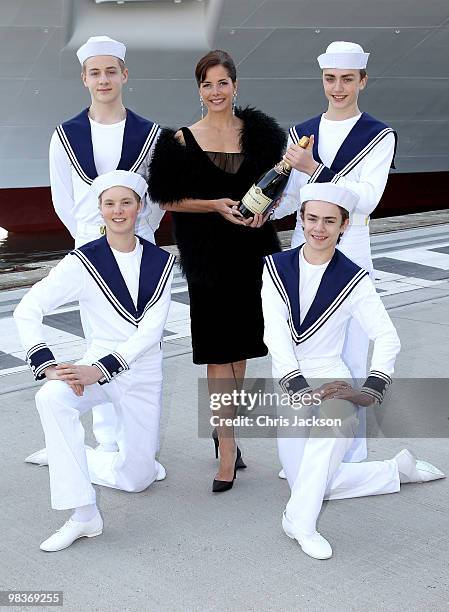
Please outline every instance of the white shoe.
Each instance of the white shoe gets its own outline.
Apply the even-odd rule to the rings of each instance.
[[[157,481],[161,481],[165,479],[166,477],[166,471],[163,465],[156,461],[157,471],[158,469],[157,475],[155,480]]]
[[[48,465],[48,459],[47,450],[48,449],[44,448],[40,450],[33,453],[26,457],[24,461],[28,463],[36,464],[40,466],[44,466]]]
[[[316,532],[310,535],[303,534],[294,528],[284,511],[282,521],[282,527],[287,536],[298,541],[299,544],[304,553],[313,558],[323,560],[331,558],[333,553],[331,546],[327,540],[320,534]]]
[[[438,479],[445,478],[445,474],[435,466],[425,461],[417,460],[409,450],[403,449],[392,458],[397,464],[401,483],[420,483],[432,481]]]
[[[42,466],[48,466],[48,457],[47,450],[48,449],[44,448],[38,451],[37,451],[26,457],[24,461],[28,463],[35,464]],[[86,445],[85,448],[87,449],[94,450],[90,446]]]
[[[57,532],[40,544],[40,549],[47,552],[55,552],[67,548],[76,540],[82,537],[92,537],[100,535],[103,530],[103,521],[99,513],[88,522],[77,522],[71,519],[68,520]]]
[[[281,469],[278,474],[278,477],[281,479],[287,479],[285,472],[283,469]]]

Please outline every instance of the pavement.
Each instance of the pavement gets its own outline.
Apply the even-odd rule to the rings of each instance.
[[[64,248],[66,240],[62,235],[62,240],[58,233],[47,234],[43,244],[39,241],[38,252],[31,257],[29,247],[24,251],[23,239],[21,235],[16,234],[11,246],[7,243],[5,254],[5,245],[0,245],[0,291],[15,289],[21,287],[29,287],[36,282],[45,277],[58,261],[57,254],[61,257],[67,252]],[[411,230],[431,226],[436,230],[438,225],[444,226],[449,223],[449,209],[440,210],[374,219],[370,220],[370,233],[373,237],[379,234],[389,234],[401,230]],[[293,232],[291,230],[278,232],[282,248],[290,248],[291,238]],[[179,254],[176,245],[162,247],[175,255]],[[48,250],[45,252],[44,244]],[[8,249],[9,245],[13,252]]]
[[[205,368],[192,365],[188,321],[188,294],[178,271],[173,292],[173,304],[164,334],[165,380],[160,456],[169,476],[138,495],[97,487],[98,499],[106,527],[101,537],[80,540],[67,550],[56,553],[42,553],[38,544],[62,524],[67,513],[49,510],[48,468],[24,464],[23,457],[43,446],[43,437],[33,398],[37,388],[24,362],[10,315],[24,289],[0,292],[0,407],[3,529],[0,560],[0,585],[3,590],[64,591],[64,609],[71,611],[263,611],[279,610],[396,611],[449,610],[448,554],[449,534],[447,514],[449,491],[447,480],[405,486],[396,494],[325,503],[318,527],[334,547],[333,559],[318,562],[305,556],[297,544],[282,533],[281,514],[288,497],[288,485],[276,477],[279,467],[274,439],[244,439],[240,444],[249,469],[239,472],[233,490],[220,495],[210,493],[216,466],[211,440],[198,437],[197,378],[205,376]],[[441,225],[374,236],[373,241],[377,288],[397,328],[403,345],[396,366],[395,378],[448,378],[449,350],[449,225]],[[447,438],[372,439],[369,444],[369,459],[389,458],[405,446],[449,474],[449,455]],[[46,318],[46,332],[58,358],[83,352],[77,305],[69,305]],[[271,376],[269,357],[250,361],[247,375],[255,377]],[[87,444],[93,442],[88,415],[85,418]]]

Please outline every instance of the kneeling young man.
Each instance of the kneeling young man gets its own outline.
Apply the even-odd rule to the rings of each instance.
[[[278,379],[282,391],[290,395],[300,417],[313,412],[300,404],[302,395],[313,392],[307,380],[321,379],[318,390],[320,401],[314,412],[322,417],[340,417],[341,425],[325,428],[311,427],[307,437],[278,438],[279,456],[291,489],[291,495],[284,513],[282,523],[285,533],[298,541],[305,554],[318,559],[326,559],[332,556],[331,545],[315,530],[323,499],[339,499],[397,492],[404,482],[422,482],[445,477],[435,466],[415,460],[409,451],[403,450],[390,460],[361,463],[343,463],[343,458],[354,442],[358,424],[357,406],[372,407],[381,402],[392,375],[400,343],[395,329],[366,271],[355,264],[336,248],[338,239],[348,226],[350,213],[357,207],[358,195],[346,188],[330,183],[310,183],[301,190],[301,215],[306,243],[300,247],[267,257],[263,278],[262,299],[265,324],[264,338],[272,357],[273,378]],[[361,389],[354,388],[343,379],[351,379],[350,371],[341,357],[348,326],[351,320],[356,320],[374,344],[370,374]],[[322,378],[334,381],[322,383]]]
[[[52,509],[74,509],[74,513],[61,529],[41,544],[42,551],[58,551],[70,545],[79,537],[102,534],[103,522],[98,511],[93,483],[132,492],[142,491],[154,481],[165,477],[165,469],[155,460],[158,444],[162,389],[162,358],[161,341],[170,303],[174,257],[156,246],[134,235],[135,222],[147,187],[145,180],[134,172],[114,171],[95,178],[93,185],[105,223],[106,235],[71,252],[41,281],[26,294],[15,310],[14,316],[29,364],[37,380],[48,378],[36,395],[36,403],[44,431],[48,456]],[[43,316],[59,306],[77,300],[82,304],[91,331],[87,352],[77,364],[58,363],[44,340]],[[84,446],[84,430],[79,417],[88,410],[105,401],[113,404],[118,416],[118,452],[92,451]]]

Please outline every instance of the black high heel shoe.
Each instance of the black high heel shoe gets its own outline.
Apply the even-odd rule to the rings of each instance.
[[[243,469],[247,468],[247,466],[244,462],[242,458],[241,452],[238,446],[237,447],[237,457],[235,467],[237,469]],[[216,429],[214,429],[212,433],[212,438],[214,442],[215,450],[215,458],[218,459],[219,455],[219,441],[218,434]]]
[[[235,478],[236,480],[236,475],[237,465],[240,459],[241,462],[241,451],[237,446],[237,454],[234,469],[234,473],[232,481],[223,481],[215,479],[214,478],[213,483],[212,492],[223,492],[228,490],[232,488]]]

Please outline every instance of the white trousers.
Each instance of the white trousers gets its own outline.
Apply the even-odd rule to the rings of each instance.
[[[113,403],[108,402],[104,403],[104,398],[98,404],[91,407],[92,413],[92,429],[97,443],[107,446],[114,450],[117,446],[118,428],[117,414]],[[91,335],[91,330],[87,318],[84,316],[82,307],[80,305],[80,316],[86,340],[89,342]]]
[[[125,372],[109,383],[101,386],[97,384],[86,386],[82,397],[77,397],[65,382],[52,380],[45,383],[36,395],[36,403],[44,432],[49,464],[51,503],[53,509],[69,509],[95,503],[95,491],[91,483],[98,484],[131,492],[138,492],[147,488],[155,479],[157,475],[155,456],[158,449],[159,428],[162,393],[162,351],[139,361],[132,370]],[[79,417],[93,407],[104,402],[110,402],[114,407],[117,417],[117,436],[118,452],[103,452],[86,449],[84,443],[85,432]]]
[[[302,533],[311,534],[316,531],[316,524],[324,499],[341,499],[398,492],[400,488],[399,474],[396,462],[392,460],[357,463],[343,463],[343,458],[353,442],[353,438],[358,426],[357,407],[350,402],[339,400],[329,400],[321,405],[319,416],[338,417],[342,419],[342,426],[338,428],[310,428],[309,437],[299,438],[278,438],[278,447],[280,460],[292,492],[286,507],[286,514],[294,526]]]
[[[359,324],[355,319],[351,319],[347,328],[346,333],[345,341],[342,354],[342,358],[349,370],[352,378],[358,386],[365,381],[367,374],[367,366],[369,347],[369,339]],[[363,461],[367,456],[366,427],[366,409],[359,406],[357,415],[359,422],[355,439],[346,454],[344,460],[348,462],[356,462]]]
[[[116,412],[112,403],[100,403],[92,408],[92,427],[95,438],[98,443],[113,448],[117,446],[118,425]],[[94,225],[90,226],[84,224],[79,226],[76,234],[75,243],[76,248],[101,237],[99,226]],[[155,243],[154,233],[147,216],[138,218],[138,223],[136,227],[136,234],[149,241]],[[80,307],[80,314],[82,325],[86,339],[89,340],[90,336],[90,330],[86,319],[83,315],[82,309]]]
[[[363,383],[366,378],[369,347],[369,339],[357,321],[352,319],[348,325],[342,357],[350,372],[353,379]],[[370,244],[369,226],[350,226],[344,235],[338,247],[346,256],[368,272],[373,281],[374,275]],[[359,407],[358,414],[359,422],[356,439],[345,455],[345,461],[352,462],[363,461],[367,456],[366,431],[366,409]]]

